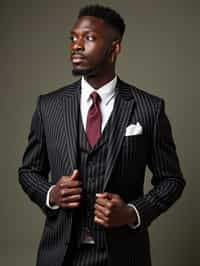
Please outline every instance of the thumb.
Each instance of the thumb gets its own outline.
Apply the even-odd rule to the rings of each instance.
[[[114,195],[114,194],[107,192],[103,192],[105,193],[96,193],[96,197],[99,198],[106,198],[112,200],[112,199]]]
[[[78,177],[79,174],[78,169],[74,169],[73,173],[71,177],[72,179],[76,179],[74,178]]]

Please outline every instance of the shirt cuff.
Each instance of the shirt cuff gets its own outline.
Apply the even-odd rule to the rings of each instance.
[[[137,216],[137,219],[138,223],[136,224],[129,224],[129,228],[130,226],[133,230],[134,229],[138,228],[141,224],[140,214],[139,213],[137,209],[133,204],[130,203],[126,205],[134,209],[135,212]]]
[[[59,207],[60,206],[56,205],[51,206],[49,202],[50,194],[51,190],[56,186],[54,185],[50,187],[47,193],[46,202],[46,206],[51,209],[54,210],[59,209]]]

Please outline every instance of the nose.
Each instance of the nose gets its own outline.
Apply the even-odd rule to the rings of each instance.
[[[76,41],[72,43],[72,51],[75,52],[80,51],[84,51],[84,43],[82,39],[77,39]]]

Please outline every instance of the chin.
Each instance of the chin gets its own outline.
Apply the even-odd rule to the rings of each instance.
[[[72,74],[75,76],[87,76],[91,74],[92,74],[93,70],[92,72],[91,69],[79,69],[75,68],[73,69],[72,70]]]

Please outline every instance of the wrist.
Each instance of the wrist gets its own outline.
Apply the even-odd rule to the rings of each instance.
[[[54,195],[55,191],[55,187],[54,186],[50,192],[49,200],[49,204],[52,206],[56,204],[55,198]]]
[[[128,220],[127,224],[129,225],[133,225],[137,224],[137,216],[134,209],[132,207],[128,206],[127,205]]]

